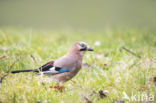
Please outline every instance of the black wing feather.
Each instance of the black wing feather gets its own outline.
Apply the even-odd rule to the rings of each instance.
[[[19,70],[11,71],[11,73],[15,73],[26,72],[38,72],[36,73],[43,71],[48,71],[52,66],[53,68],[53,65],[54,61],[51,61],[47,63],[37,69],[31,69],[23,70]]]

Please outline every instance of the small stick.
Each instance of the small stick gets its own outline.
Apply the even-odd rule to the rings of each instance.
[[[33,60],[35,63],[36,64],[37,63],[35,57],[32,55],[29,56],[33,59]]]
[[[91,99],[90,101],[86,96],[83,96],[84,100],[86,100],[86,103],[92,103]]]
[[[121,48],[133,55],[139,58],[142,58],[140,57],[142,56],[138,55],[132,51],[124,47]]]

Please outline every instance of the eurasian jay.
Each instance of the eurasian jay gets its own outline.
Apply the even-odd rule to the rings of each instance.
[[[88,45],[84,42],[76,42],[71,48],[66,55],[65,55],[54,61],[51,61],[42,66],[37,69],[21,70],[17,70],[10,72],[12,73],[29,72],[36,72],[38,74],[45,74],[50,75],[50,76],[52,79],[57,81],[58,82],[65,82],[73,78],[79,71],[81,69],[83,56],[86,51],[93,51],[93,49],[88,46],[90,45]]]

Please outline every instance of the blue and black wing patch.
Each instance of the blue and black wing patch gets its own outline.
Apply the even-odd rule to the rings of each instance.
[[[66,69],[58,67],[54,67],[53,65],[54,61],[50,61],[52,62],[49,62],[46,64],[42,66],[38,69],[37,70],[38,74],[42,74],[40,73],[47,74],[55,74],[67,72],[71,71],[73,69]]]
[[[43,71],[42,71],[36,74],[57,74],[71,71],[73,69],[66,69],[58,67],[53,67],[49,68],[49,70]]]

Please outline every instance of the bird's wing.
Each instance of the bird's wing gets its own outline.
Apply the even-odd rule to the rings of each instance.
[[[36,69],[39,73],[36,74],[54,74],[52,75],[57,74],[71,71],[73,69],[70,68],[66,69],[59,67],[57,67],[53,66],[54,62],[55,61],[51,61],[47,63],[37,69]]]

